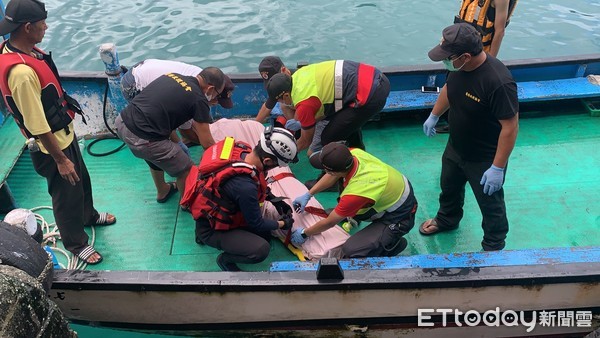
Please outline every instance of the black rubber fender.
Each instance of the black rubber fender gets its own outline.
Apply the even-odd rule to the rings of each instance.
[[[53,271],[52,264],[47,252],[42,248],[40,244],[33,239],[26,233],[22,230],[5,222],[0,222],[0,264],[14,267],[23,271],[40,282],[47,292],[51,287]]]

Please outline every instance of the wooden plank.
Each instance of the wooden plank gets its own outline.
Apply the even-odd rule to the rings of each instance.
[[[586,77],[541,81],[517,82],[519,102],[545,101],[567,99],[595,97],[600,96],[600,85],[596,85],[589,82]],[[424,93],[418,90],[391,91],[385,106],[382,112],[388,112],[412,110],[427,109],[431,109],[434,105],[438,95],[437,93]]]
[[[542,81],[520,82],[518,84],[519,102],[544,101],[567,99],[584,98],[598,96],[600,95],[600,85],[591,84],[586,77],[581,77],[579,78],[573,78],[556,80]]]
[[[438,93],[424,93],[419,90],[406,90],[402,91],[392,91],[388,97],[386,104],[382,112],[384,112],[425,109],[433,107],[438,97]]]

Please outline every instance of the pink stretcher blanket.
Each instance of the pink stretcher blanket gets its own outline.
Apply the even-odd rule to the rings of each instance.
[[[300,250],[306,259],[316,260],[322,257],[341,257],[341,247],[349,237],[349,234],[337,225],[318,235],[309,237]],[[264,130],[264,126],[260,123],[252,120],[220,119],[209,126],[214,139],[218,142],[228,136],[234,137],[234,139],[246,142],[253,146],[257,144],[261,134]],[[275,196],[287,197],[286,202],[291,205],[294,198],[308,192],[307,188],[294,177],[290,176],[268,184]],[[318,221],[323,217],[306,212],[299,214],[294,211],[294,224],[293,229],[309,227]],[[279,219],[279,215],[271,203],[265,202],[263,209],[263,217],[271,219]],[[287,167],[279,167],[268,172],[267,178],[283,173],[291,173],[291,169]],[[322,205],[313,197],[306,206],[322,210]],[[272,235],[281,238],[286,238],[287,231],[275,230]]]

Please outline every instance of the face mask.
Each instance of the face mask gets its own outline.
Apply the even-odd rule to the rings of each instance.
[[[208,102],[212,101],[212,94],[210,95],[205,93],[205,98],[206,96],[207,101],[210,101]]]
[[[466,63],[466,61],[459,67],[458,68],[454,67],[453,62],[452,60],[445,59],[442,61],[446,69],[451,72],[455,72],[460,70]]]

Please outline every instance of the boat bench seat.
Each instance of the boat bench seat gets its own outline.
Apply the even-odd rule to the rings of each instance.
[[[565,99],[572,99],[592,97],[600,95],[600,85],[593,84],[585,77],[579,77],[575,78],[561,79],[556,80],[521,82],[518,83],[518,94],[520,102],[543,101],[547,101]]]
[[[585,98],[589,97],[600,96],[600,85],[591,84],[586,77],[578,77],[574,78],[542,81],[517,82],[519,102],[544,101],[567,99]],[[408,110],[431,109],[434,105],[439,93],[424,93],[418,90],[391,91],[385,106],[382,112],[404,111]]]
[[[16,207],[15,203],[7,183],[5,183],[11,171],[25,148],[25,138],[24,138],[12,117],[8,117],[5,122],[0,128],[0,149],[2,149],[2,153],[0,163],[0,213],[6,212]]]

